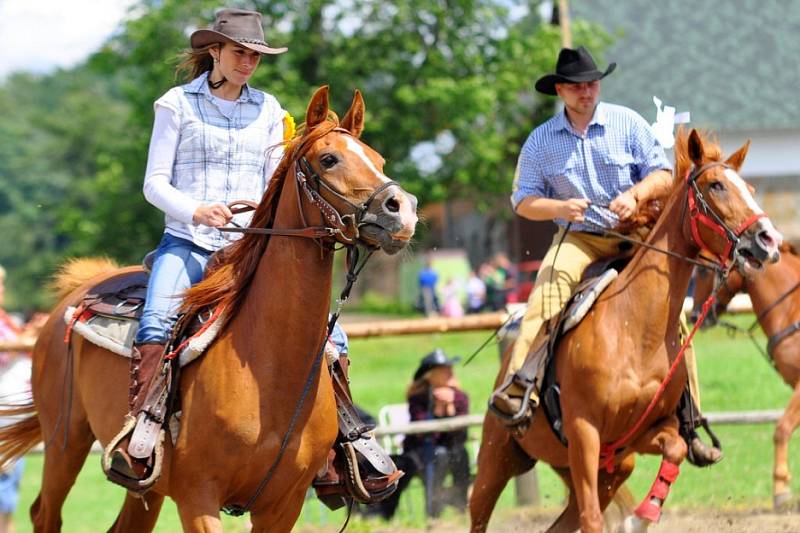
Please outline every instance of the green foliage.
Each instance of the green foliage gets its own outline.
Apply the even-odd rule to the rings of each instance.
[[[461,0],[454,2],[411,0],[389,3],[376,0],[257,0],[229,2],[230,6],[256,9],[263,14],[268,42],[290,47],[286,55],[265,56],[251,83],[275,95],[288,111],[302,120],[309,97],[318,85],[330,84],[334,109],[345,112],[356,87],[364,92],[368,112],[365,139],[387,158],[386,171],[425,202],[461,197],[479,198],[483,208],[508,195],[518,150],[531,128],[552,113],[552,101],[535,95],[531,85],[537,77],[551,69],[560,43],[557,29],[539,22],[534,0]],[[9,270],[9,305],[20,310],[42,307],[50,303],[41,288],[48,275],[67,256],[106,255],[125,263],[135,263],[156,244],[163,226],[161,213],[146,203],[141,192],[155,99],[179,82],[174,75],[177,53],[188,46],[188,35],[197,27],[206,27],[220,4],[218,0],[140,0],[116,35],[83,64],[44,76],[12,75],[0,87],[0,185],[0,221],[8,236],[0,260]],[[574,39],[599,52],[610,40],[595,25],[574,21]],[[410,154],[418,146],[437,147],[438,166],[422,170]]]

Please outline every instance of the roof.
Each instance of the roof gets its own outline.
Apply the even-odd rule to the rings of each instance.
[[[610,61],[618,62],[618,69],[602,83],[602,100],[632,107],[650,122],[654,122],[656,110],[651,97],[657,96],[667,105],[676,106],[677,112],[690,111],[693,125],[722,130],[800,129],[800,102],[797,97],[799,76],[797,67],[800,54],[800,3],[793,0],[723,0],[698,2],[694,0],[666,0],[662,2],[647,0],[573,0],[570,4],[572,18],[588,20],[604,27],[616,40],[597,62],[601,69]]]

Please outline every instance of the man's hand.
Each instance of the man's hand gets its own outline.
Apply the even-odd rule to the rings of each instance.
[[[569,222],[584,222],[585,218],[585,212],[590,204],[589,200],[581,198],[574,198],[563,201],[560,209],[559,218],[563,218]]]
[[[618,216],[620,220],[626,220],[635,214],[637,210],[637,200],[629,190],[618,195],[609,205],[609,209]]]
[[[192,220],[195,225],[205,225],[211,227],[220,227],[225,225],[232,219],[233,215],[229,208],[226,205],[219,203],[202,205],[196,209]]]

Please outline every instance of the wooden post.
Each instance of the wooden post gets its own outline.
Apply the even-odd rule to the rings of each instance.
[[[561,43],[563,48],[572,48],[572,43],[571,28],[569,14],[569,9],[568,0],[559,0],[558,4],[559,16],[559,22],[561,33]]]

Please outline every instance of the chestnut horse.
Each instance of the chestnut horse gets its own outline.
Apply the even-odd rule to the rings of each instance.
[[[659,517],[662,503],[688,448],[679,434],[676,408],[687,378],[679,337],[680,315],[693,268],[691,261],[704,247],[725,261],[729,251],[746,272],[768,260],[777,261],[780,236],[758,206],[738,173],[749,145],[744,146],[723,162],[719,147],[694,130],[689,135],[680,130],[675,146],[675,185],[647,241],[649,247],[640,246],[629,264],[603,293],[585,319],[561,339],[556,349],[555,370],[560,387],[563,430],[569,445],[562,445],[541,413],[535,415],[529,428],[521,435],[510,432],[495,416],[485,417],[476,478],[470,504],[472,531],[485,531],[498,496],[510,478],[531,468],[540,459],[555,468],[569,489],[568,505],[549,530],[596,532],[603,530],[603,511],[634,468],[634,453],[656,454],[664,457],[655,484],[634,517],[626,519],[626,530],[642,530]],[[496,386],[506,372],[501,368]]]
[[[340,125],[328,106],[328,88],[317,89],[308,106],[304,132],[286,146],[286,151],[253,218],[251,227],[281,230],[315,229],[317,238],[249,233],[235,243],[210,276],[188,292],[185,309],[225,304],[226,324],[201,359],[183,369],[180,388],[181,428],[175,446],[167,439],[162,477],[145,496],[150,511],[129,494],[113,529],[117,531],[151,531],[165,494],[175,500],[184,531],[221,531],[220,508],[249,504],[254,531],[290,531],[299,516],[308,486],[326,459],[337,434],[337,417],[331,381],[325,364],[315,367],[325,338],[331,292],[334,244],[361,245],[395,254],[413,237],[416,221],[416,199],[383,174],[383,157],[359,140],[364,125],[364,104],[359,92]],[[105,446],[119,431],[128,405],[129,362],[72,334],[71,357],[64,342],[65,328],[62,318],[67,306],[78,304],[89,287],[122,271],[116,270],[84,283],[56,306],[33,351],[33,402],[19,411],[30,415],[0,433],[2,459],[20,455],[42,440],[46,443],[42,488],[30,511],[36,532],[60,529],[62,504],[96,438]],[[262,493],[257,489],[272,467],[274,471]],[[303,403],[304,386],[309,383],[309,392]]]
[[[732,272],[717,291],[717,304],[704,323],[703,327],[716,324],[719,313],[724,311],[734,295],[743,290],[749,294],[757,321],[769,339],[767,354],[774,366],[785,382],[793,391],[791,398],[776,426],[774,434],[775,451],[773,477],[773,502],[775,510],[785,510],[791,501],[790,474],[788,460],[789,444],[792,434],[800,423],[800,333],[800,258],[790,245],[786,244],[782,247],[781,261],[766,267],[763,273],[751,279],[746,278],[737,272]],[[714,286],[714,276],[698,268],[696,278],[694,316],[699,310],[698,299],[705,299],[712,293]]]

